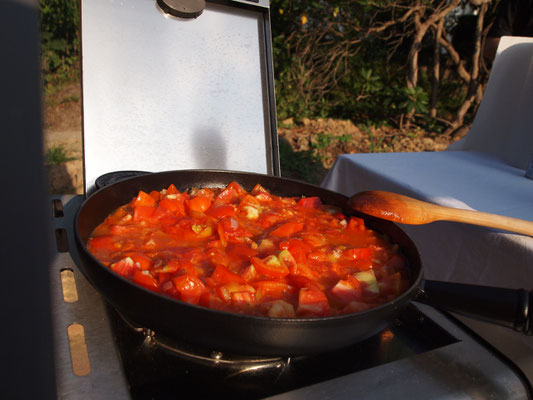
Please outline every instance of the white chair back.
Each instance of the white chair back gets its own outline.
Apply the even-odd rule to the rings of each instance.
[[[448,150],[470,150],[479,151],[497,156],[510,165],[518,168],[525,169],[533,152],[533,38],[519,37],[502,37],[498,49],[483,98],[470,130],[463,139],[449,146]]]

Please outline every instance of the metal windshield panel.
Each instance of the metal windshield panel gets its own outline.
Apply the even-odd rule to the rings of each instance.
[[[93,186],[96,178],[104,173],[120,170],[140,170],[153,172],[180,169],[211,168],[266,173],[272,173],[272,143],[275,131],[272,121],[271,79],[265,75],[272,72],[266,54],[268,11],[263,5],[243,7],[238,3],[216,4],[208,2],[202,14],[196,19],[178,19],[164,14],[154,0],[82,0],[82,54],[84,155],[86,191]]]

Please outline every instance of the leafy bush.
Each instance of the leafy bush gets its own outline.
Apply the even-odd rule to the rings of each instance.
[[[79,2],[75,0],[40,0],[40,7],[41,31],[41,54],[43,79],[46,86],[52,83],[57,83],[70,78],[75,74],[78,69],[79,54],[80,46],[80,37],[79,33],[80,25],[80,21]]]
[[[485,25],[490,24],[497,2],[480,6],[467,1],[425,0],[414,3],[407,0],[384,0],[380,2],[364,0],[340,0],[333,2],[318,0],[303,1],[287,0],[271,0],[271,14],[274,54],[277,110],[280,120],[292,117],[297,121],[302,118],[330,117],[375,123],[385,121],[401,128],[406,124],[443,131],[454,124],[470,123],[478,103],[470,107],[467,115],[460,115],[459,111],[466,98],[465,90],[472,80],[467,75],[474,72],[473,65],[482,61],[472,59],[473,52],[462,50],[474,48],[474,34],[459,34],[455,27],[467,18],[470,26],[485,14]],[[437,29],[422,30],[422,24],[416,24],[416,20],[427,20],[438,15],[443,21],[442,40],[436,40]],[[437,59],[440,65],[438,89],[433,80],[433,66]],[[481,85],[487,80],[487,70],[482,68],[474,81]],[[457,51],[442,44],[439,51],[434,50],[435,43],[443,43],[451,38]],[[459,54],[459,60],[452,58],[452,54]],[[430,95],[436,87],[436,97]],[[416,36],[420,41],[413,45]]]
[[[45,162],[49,164],[56,164],[56,165],[77,159],[74,157],[68,156],[68,153],[66,149],[63,145],[58,145],[56,146],[52,146],[48,148],[45,154]]]

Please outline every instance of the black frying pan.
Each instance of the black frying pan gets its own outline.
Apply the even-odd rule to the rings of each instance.
[[[234,180],[250,191],[258,182],[274,194],[284,196],[319,196],[324,203],[340,207],[347,214],[356,214],[347,207],[347,198],[337,193],[312,185],[293,180],[252,173],[212,170],[180,170],[142,175],[116,182],[97,191],[84,202],[76,214],[74,231],[81,262],[80,268],[92,285],[115,307],[134,321],[159,333],[213,349],[247,355],[284,356],[319,353],[346,346],[376,334],[387,326],[415,296],[421,299],[423,271],[418,253],[414,245],[404,232],[391,222],[364,216],[367,226],[390,237],[392,241],[398,244],[409,261],[410,273],[410,287],[399,297],[376,308],[358,313],[331,317],[282,319],[236,314],[213,310],[181,302],[150,291],[136,285],[116,274],[96,260],[85,246],[92,231],[112,211],[131,200],[141,190],[148,192],[168,187],[172,182],[181,191],[194,187],[222,187]],[[509,298],[510,305],[498,304],[497,315],[492,315],[482,303],[481,307],[474,305],[472,312],[483,311],[484,317],[515,326],[528,326],[527,304],[522,304],[529,293],[525,291],[511,291],[507,289],[498,289]],[[447,284],[432,282],[427,286],[436,292],[435,299],[446,302],[452,298],[451,308],[465,304],[446,292],[454,289]],[[471,297],[475,287],[466,288],[466,294]],[[486,295],[482,300],[493,299],[494,292]],[[422,296],[429,302],[432,296]]]

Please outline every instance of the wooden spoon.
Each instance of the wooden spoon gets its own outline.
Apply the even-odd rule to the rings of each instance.
[[[350,198],[348,204],[354,209],[363,213],[387,220],[404,224],[419,225],[441,220],[466,223],[504,230],[526,235],[533,236],[533,222],[519,219],[482,212],[441,206],[421,201],[405,196],[393,193],[381,191],[367,191],[358,193]]]

